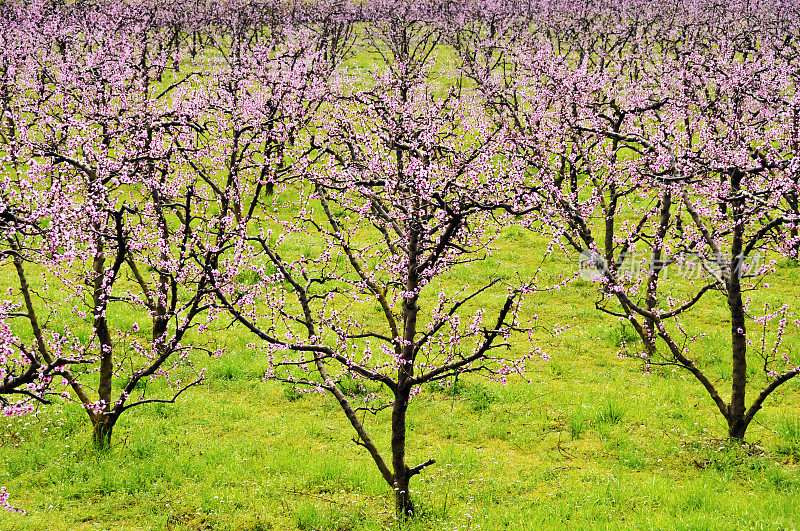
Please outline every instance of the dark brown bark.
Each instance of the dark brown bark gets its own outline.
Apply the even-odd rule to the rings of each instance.
[[[102,239],[98,244],[98,250],[93,262],[93,300],[94,326],[100,347],[100,380],[98,386],[98,396],[106,408],[110,405],[113,373],[113,349],[112,340],[108,326],[106,315],[106,289],[104,285],[105,277],[105,259]]]
[[[110,449],[113,430],[118,417],[115,415],[110,415],[101,413],[92,415],[93,431],[92,441],[94,446],[97,450],[104,451]]]
[[[405,287],[407,292],[403,302],[403,341],[401,363],[398,369],[397,387],[392,414],[392,429],[391,444],[396,510],[397,518],[409,518],[414,516],[414,507],[409,490],[410,472],[405,460],[406,444],[406,418],[411,387],[409,380],[414,377],[414,359],[417,318],[419,310],[417,292],[419,285],[418,263],[419,259],[419,229],[412,225],[410,232],[408,255],[408,274]],[[402,165],[398,169],[402,172]]]
[[[409,396],[408,390],[402,388],[396,396],[392,414],[392,433],[391,440],[392,462],[394,474],[394,483],[393,487],[395,492],[396,512],[398,517],[403,518],[414,517],[414,507],[409,490],[410,472],[405,460],[406,442],[406,419]]]
[[[731,401],[728,412],[729,437],[742,440],[748,423],[744,420],[747,377],[747,351],[745,313],[742,298],[741,281],[741,266],[745,227],[743,221],[744,199],[738,197],[742,177],[741,173],[735,171],[731,176],[731,193],[737,197],[732,203],[731,210],[734,223],[731,250],[731,262],[726,281],[727,300],[731,317],[732,388]]]
[[[658,304],[657,298],[659,277],[660,272],[663,266],[663,261],[662,245],[668,229],[670,220],[670,212],[672,204],[670,191],[666,190],[663,194],[661,200],[660,217],[651,257],[650,272],[647,280],[645,306],[648,312],[654,313]],[[656,333],[654,319],[645,317],[643,329],[644,333],[643,341],[645,353],[650,357],[655,353],[655,341]]]

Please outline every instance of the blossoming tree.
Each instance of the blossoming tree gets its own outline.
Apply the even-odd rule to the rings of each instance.
[[[641,338],[646,363],[676,365],[691,373],[705,389],[727,422],[730,438],[741,439],[756,413],[775,389],[798,374],[798,368],[781,347],[788,317],[786,305],[755,318],[747,292],[767,287],[762,276],[774,271],[773,253],[793,258],[797,250],[796,97],[793,93],[795,70],[791,41],[770,32],[782,14],[777,6],[707,6],[689,15],[669,8],[639,5],[637,9],[599,10],[599,4],[589,4],[566,15],[574,24],[528,32],[523,40],[487,31],[459,28],[460,47],[472,76],[486,94],[498,120],[515,124],[517,155],[531,164],[528,187],[547,199],[546,217],[592,270],[602,289],[598,309],[630,323]],[[730,318],[731,395],[726,400],[691,348],[701,334],[691,332],[690,311],[715,294],[721,296]],[[765,385],[747,407],[744,392],[754,376],[747,366],[755,362],[764,369]],[[680,267],[693,278],[666,278]],[[748,336],[748,320],[762,333]],[[753,24],[753,9],[762,17],[761,26]]]
[[[202,262],[213,258],[202,250],[203,220],[194,213],[207,211],[202,195],[175,170],[175,139],[186,132],[185,110],[176,95],[193,74],[179,73],[180,56],[165,43],[172,36],[157,6],[144,4],[135,15],[122,4],[110,4],[72,18],[68,7],[51,15],[59,22],[47,37],[37,37],[40,21],[26,12],[16,22],[27,29],[32,43],[16,69],[16,81],[24,88],[6,101],[8,171],[3,172],[4,257],[12,263],[17,281],[14,310],[4,315],[26,324],[17,335],[28,335],[32,341],[7,340],[19,354],[6,358],[27,369],[17,371],[16,380],[37,372],[36,382],[28,384],[28,395],[42,398],[38,386],[52,383],[52,376],[63,377],[86,409],[94,427],[94,442],[100,448],[108,447],[115,422],[125,410],[145,402],[172,401],[185,389],[200,382],[202,374],[186,381],[188,346],[181,341],[207,306]],[[165,376],[172,391],[168,397],[146,396],[146,382]],[[140,319],[148,324],[140,332]]]
[[[531,288],[524,280],[491,274],[457,290],[444,289],[441,280],[491,252],[491,245],[504,221],[503,213],[532,207],[518,197],[514,168],[503,155],[506,146],[504,130],[485,120],[475,94],[464,90],[459,81],[432,88],[432,69],[437,68],[436,47],[441,35],[425,6],[396,3],[365,12],[370,24],[364,28],[362,44],[376,59],[376,67],[361,78],[346,70],[330,86],[325,107],[304,139],[307,158],[294,166],[272,196],[260,196],[252,217],[239,227],[237,253],[224,262],[224,279],[246,276],[248,282],[220,284],[217,294],[221,305],[262,344],[271,362],[268,376],[307,389],[331,394],[355,430],[354,442],[365,448],[395,496],[398,517],[414,515],[410,480],[435,462],[431,459],[409,465],[406,452],[408,407],[423,385],[471,372],[483,372],[502,380],[510,373],[522,370],[529,355],[507,358],[502,354],[512,332],[522,329],[517,316],[522,295]],[[376,442],[362,414],[391,410],[391,440],[387,452]],[[244,180],[236,187],[244,197],[257,197],[259,180]],[[354,396],[352,383],[373,385],[364,396]]]

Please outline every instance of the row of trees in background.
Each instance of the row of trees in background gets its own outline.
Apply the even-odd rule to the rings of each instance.
[[[512,336],[531,337],[522,298],[576,277],[581,252],[593,269],[600,310],[631,322],[645,363],[686,368],[702,384],[728,423],[730,438],[744,438],[746,428],[771,392],[799,371],[780,344],[792,321],[788,306],[755,308],[758,289],[774,269],[774,257],[798,258],[798,14],[782,3],[279,1],[0,3],[0,177],[1,272],[9,287],[0,305],[0,399],[8,416],[63,395],[83,403],[101,449],[125,410],[150,402],[171,402],[203,378],[198,352],[225,356],[225,347],[204,331],[228,327],[250,336],[269,364],[266,376],[334,396],[395,496],[398,515],[414,514],[408,481],[434,461],[409,465],[406,458],[406,410],[422,385],[477,371],[504,382],[507,375],[524,371],[537,346],[511,349]],[[730,310],[731,395],[705,374],[692,349],[698,335],[687,318],[702,299],[721,298]],[[538,233],[539,248],[519,249],[531,262],[563,249],[577,263],[562,279],[527,278],[481,267],[504,227],[519,225]],[[364,413],[391,412],[391,440],[388,450],[374,442]],[[769,383],[747,403],[748,362],[762,367]],[[695,269],[695,279],[669,278],[669,266]],[[352,394],[352,382],[370,382],[367,400]],[[463,270],[473,281],[461,286],[451,280]]]

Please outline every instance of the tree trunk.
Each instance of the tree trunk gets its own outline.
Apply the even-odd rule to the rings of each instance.
[[[395,490],[396,512],[397,516],[400,521],[413,518],[415,511],[413,502],[409,490],[409,479],[405,473],[401,479],[396,472],[395,477]]]
[[[396,513],[399,520],[414,517],[414,507],[409,490],[410,472],[405,462],[406,432],[406,417],[409,397],[408,393],[401,390],[397,394],[392,413],[392,434],[391,439],[392,461],[394,476],[394,486],[396,505]]]
[[[734,418],[734,416],[729,416],[728,421],[729,438],[742,441],[749,423],[742,414],[742,416],[738,418]]]
[[[107,451],[111,446],[111,441],[113,429],[117,419],[118,418],[101,413],[92,417],[93,427],[93,444],[95,448],[100,451]]]
[[[743,439],[747,424],[744,420],[747,377],[747,347],[745,313],[742,300],[741,277],[744,258],[742,255],[744,234],[743,211],[744,206],[742,199],[737,198],[732,205],[732,214],[734,222],[733,235],[731,249],[731,262],[727,284],[728,305],[731,317],[732,375],[732,387],[731,402],[728,410],[729,436],[735,439]],[[738,193],[742,175],[736,171],[731,177],[731,186],[734,193]]]
[[[732,353],[732,387],[731,402],[728,410],[729,436],[735,439],[743,439],[747,425],[744,421],[747,378],[747,348],[745,332],[745,318],[738,278],[729,283],[735,285],[735,289],[729,292],[728,301],[731,313]]]

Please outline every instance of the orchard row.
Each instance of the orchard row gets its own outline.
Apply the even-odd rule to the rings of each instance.
[[[648,363],[675,364],[696,377],[727,422],[730,437],[740,439],[770,393],[800,372],[781,342],[799,326],[788,305],[768,306],[757,298],[778,257],[798,258],[800,103],[800,15],[794,2],[676,2],[669,6],[610,0],[518,2],[380,0],[367,2],[265,0],[60,2],[15,0],[0,3],[0,227],[4,301],[0,301],[0,397],[5,415],[17,415],[63,395],[84,404],[98,448],[110,445],[114,424],[127,409],[153,402],[169,402],[204,379],[196,353],[226,354],[215,332],[233,325],[270,364],[265,376],[333,396],[396,497],[398,515],[413,513],[408,481],[434,462],[406,463],[406,408],[423,385],[478,371],[503,382],[542,353],[524,299],[532,293],[567,288],[581,274],[577,267],[555,280],[534,270],[505,275],[481,265],[502,232],[512,225],[535,232],[541,245],[518,250],[533,264],[554,253],[584,258],[601,299],[597,309],[630,323],[641,341],[633,348]],[[708,378],[692,349],[699,334],[686,327],[686,317],[708,298],[717,298],[730,312],[730,382]],[[391,409],[391,448],[378,448],[360,413]],[[769,383],[746,400],[749,362],[763,368]],[[691,279],[666,278],[664,266],[690,264],[700,273]],[[352,395],[351,380],[371,382],[383,390],[363,397]],[[481,273],[469,285],[452,279],[464,266]],[[145,391],[153,380],[165,380],[164,395]]]

